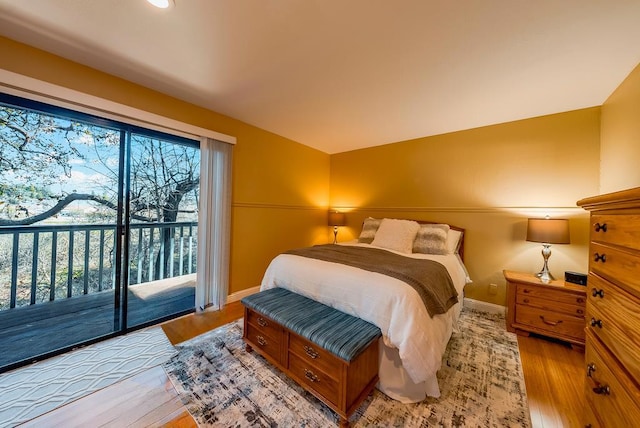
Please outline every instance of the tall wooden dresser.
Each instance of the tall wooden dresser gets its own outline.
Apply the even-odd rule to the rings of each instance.
[[[585,392],[586,396],[585,427],[631,427],[640,424],[640,187],[628,190],[582,199],[577,204],[590,212],[591,225],[589,274],[587,287],[585,373]]]

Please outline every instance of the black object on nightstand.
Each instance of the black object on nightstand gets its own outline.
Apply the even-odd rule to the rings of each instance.
[[[587,282],[587,275],[585,274],[575,272],[567,271],[565,273],[565,281],[568,282],[580,285],[586,286]]]

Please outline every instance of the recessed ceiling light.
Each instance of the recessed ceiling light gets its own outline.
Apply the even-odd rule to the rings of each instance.
[[[156,7],[164,9],[171,7],[174,3],[174,0],[147,0],[149,3]]]

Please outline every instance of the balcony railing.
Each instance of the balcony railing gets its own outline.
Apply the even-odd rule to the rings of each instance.
[[[91,224],[83,225],[51,225],[0,227],[0,310],[35,304],[46,301],[51,301],[113,289],[115,285],[115,245],[116,225]],[[189,274],[196,272],[197,232],[197,222],[174,222],[170,223],[136,223],[130,225],[129,259],[127,264],[129,271],[129,285],[137,284]]]

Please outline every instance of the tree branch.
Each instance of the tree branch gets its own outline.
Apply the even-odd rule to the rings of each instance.
[[[72,193],[61,199],[52,207],[46,211],[37,215],[18,220],[12,220],[0,219],[0,226],[11,226],[30,225],[49,218],[63,210],[66,206],[75,201],[82,200],[87,200],[96,202],[106,206],[114,210],[117,210],[117,205],[106,199],[90,194]],[[134,214],[131,216],[133,219],[150,222],[158,221],[156,219]]]

